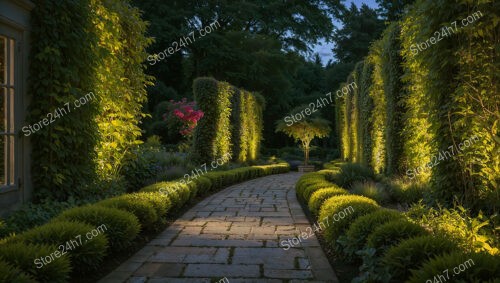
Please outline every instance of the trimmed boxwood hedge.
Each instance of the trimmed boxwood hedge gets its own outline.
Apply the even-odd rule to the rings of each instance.
[[[336,186],[332,186],[330,187],[324,188],[317,190],[313,193],[309,199],[308,206],[309,209],[313,215],[317,216],[322,205],[327,199],[333,196],[339,195],[343,195],[348,194],[348,191],[344,189],[340,188]]]
[[[433,280],[435,275],[442,275],[444,270],[449,270],[448,272],[453,275],[454,282],[481,283],[498,283],[500,276],[500,256],[495,256],[485,253],[477,253],[469,254],[457,251],[452,253],[436,257],[426,262],[417,270],[412,270],[412,275],[407,282],[410,283],[424,282],[429,279]],[[453,272],[453,268],[457,267],[457,271],[460,270],[460,265],[467,267],[465,271],[455,274]]]
[[[325,230],[325,238],[332,247],[338,247],[336,242],[339,236],[341,236],[355,219],[361,216],[375,211],[379,209],[378,204],[373,200],[362,196],[350,195],[342,195],[338,196],[334,196],[325,201],[322,205],[318,219],[320,221],[324,221],[324,219],[332,219],[334,215],[352,207],[352,213],[345,213],[346,217],[341,218],[337,221],[329,224]]]
[[[395,245],[406,239],[414,237],[419,236],[427,235],[428,233],[424,228],[417,224],[408,221],[404,219],[391,221],[379,226],[368,236],[366,246],[369,248],[375,248],[378,254],[384,254],[386,250]]]
[[[296,193],[299,199],[303,200],[307,203],[314,192],[320,189],[331,187],[336,187],[336,185],[328,180],[333,178],[336,172],[337,171],[331,170],[323,170],[307,174],[306,174],[301,177],[296,184]]]
[[[115,197],[114,198],[106,199],[95,204],[102,206],[111,208],[115,208],[121,210],[134,214],[138,219],[143,228],[147,229],[151,229],[158,220],[158,216],[156,210],[151,206],[149,202],[143,202],[135,198],[130,198],[128,195],[126,195]]]
[[[424,262],[434,257],[455,251],[458,249],[457,245],[444,236],[427,235],[427,236],[414,237],[403,241],[396,246],[391,247],[387,252],[383,258],[382,261],[388,269],[392,279],[401,282],[409,278],[411,269],[419,268]],[[452,266],[447,267],[451,268]]]
[[[54,255],[53,259],[50,263],[43,265],[42,262],[38,263],[37,259],[49,257],[58,250],[58,247],[53,245],[36,245],[17,242],[18,243],[11,242],[0,245],[0,254],[2,259],[26,273],[32,276],[36,281],[43,282],[51,282],[60,283],[67,282],[71,271],[70,260],[68,256],[61,256],[58,258]],[[40,268],[37,268],[37,265],[42,265]]]
[[[51,222],[27,231],[15,238],[14,241],[18,240],[27,243],[35,244],[40,243],[54,245],[58,247],[74,240],[76,241],[75,247],[68,251],[74,272],[83,274],[85,272],[97,270],[107,253],[108,244],[108,240],[104,234],[100,234],[90,240],[86,241],[86,234],[97,228],[90,225],[78,222],[73,222],[61,221],[59,222]],[[81,235],[81,245],[76,237]]]
[[[472,283],[489,283],[498,282],[500,275],[500,257],[484,253],[480,253],[468,254],[460,252],[454,252],[449,254],[443,255],[433,258],[426,262],[417,270],[412,270],[412,275],[407,282],[410,283],[418,283],[425,282],[428,280],[433,280],[435,276],[443,275],[443,270],[449,270],[449,274],[452,274],[453,280]],[[458,271],[463,263],[467,268],[465,272],[461,272],[458,274],[454,274],[452,268],[457,268]]]
[[[36,283],[36,281],[30,276],[22,271],[18,268],[2,260],[0,260],[0,282],[6,282],[27,283]]]
[[[350,256],[354,256],[356,252],[362,249],[365,245],[370,234],[372,234],[376,228],[390,221],[403,219],[404,217],[401,213],[395,210],[386,209],[382,209],[372,213],[362,216],[355,220],[347,231],[343,239],[342,244],[344,253]]]
[[[138,234],[141,228],[141,226],[136,216],[128,212],[113,208],[109,208],[97,205],[89,205],[85,206],[73,208],[63,212],[60,216],[56,217],[53,221],[76,221],[86,223],[95,227],[105,224],[107,229],[106,229],[105,233],[110,240],[110,249],[114,252],[122,250],[129,247]]]
[[[129,246],[136,237],[142,227],[155,228],[157,223],[165,221],[168,214],[181,208],[186,202],[195,197],[197,193],[203,193],[220,189],[225,186],[253,178],[262,176],[289,172],[289,165],[285,163],[278,164],[244,167],[226,171],[212,172],[200,177],[185,185],[179,181],[158,183],[144,188],[139,192],[108,199],[97,204],[73,208],[63,212],[47,224],[27,231],[22,234],[4,239],[0,245],[0,282],[67,282],[71,271],[70,264],[74,269],[73,276],[81,275],[98,267],[102,258],[109,252],[117,252]],[[57,250],[57,246],[48,246],[43,243],[53,243],[59,245],[79,235],[85,236],[87,232],[102,224],[106,225],[105,233],[93,239],[83,246],[72,251],[71,257],[62,257],[43,268],[37,269],[33,264],[33,260],[40,257],[49,255]],[[153,221],[152,215],[156,215],[156,222]],[[20,274],[19,270],[24,271],[27,275]],[[109,250],[105,245],[108,238]],[[29,280],[31,275],[34,280]]]
[[[135,201],[144,202],[149,204],[153,208],[154,208],[158,217],[158,221],[162,221],[162,220],[172,208],[172,201],[168,195],[158,192],[137,192],[139,193],[134,193],[126,195],[128,199]]]

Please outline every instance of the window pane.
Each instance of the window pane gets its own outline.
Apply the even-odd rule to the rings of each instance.
[[[15,95],[14,89],[10,89],[9,99],[7,99],[9,105],[8,109],[6,106],[6,110],[9,116],[8,121],[9,119],[8,132],[11,133],[15,133],[14,124],[15,119],[14,112],[14,100],[15,98],[14,93]]]
[[[6,82],[6,38],[0,36],[0,84],[5,84]]]
[[[6,132],[6,128],[7,124],[5,112],[7,108],[6,105],[7,101],[6,99],[7,93],[7,89],[5,88],[0,88],[0,133],[2,133]]]
[[[8,83],[12,86],[14,86],[14,80],[15,76],[14,73],[15,67],[14,60],[15,42],[14,40],[10,39],[10,44],[9,53],[10,51],[9,57],[8,55],[10,61],[9,62],[7,65],[8,66],[9,76],[10,82]]]
[[[15,147],[15,138],[14,136],[10,136],[9,139],[9,162],[5,164],[8,164],[8,168],[10,169],[9,176],[10,185],[14,185],[15,183],[15,174],[14,176],[15,161],[14,157],[15,150],[14,145]]]
[[[1,136],[3,137],[0,137],[0,178],[0,185],[4,185],[6,184],[6,180],[5,176],[6,176],[5,164],[5,160],[6,154],[5,156],[6,151],[5,142],[6,136]]]

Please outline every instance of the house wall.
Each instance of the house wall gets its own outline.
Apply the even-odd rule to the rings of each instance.
[[[30,15],[30,11],[35,7],[32,2],[25,0],[0,0],[0,31],[3,29],[16,34],[17,40],[16,45],[15,63],[16,95],[17,99],[15,108],[16,118],[15,131],[20,133],[17,137],[16,168],[18,177],[15,188],[4,190],[0,190],[0,216],[4,216],[30,200],[32,195],[33,190],[31,180],[31,169],[30,160],[31,146],[29,138],[24,136],[21,132],[21,128],[25,125],[25,116],[29,102],[27,94],[28,64],[29,47]]]

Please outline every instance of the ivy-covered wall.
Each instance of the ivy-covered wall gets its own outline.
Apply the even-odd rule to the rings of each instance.
[[[32,162],[33,181],[35,189],[35,197],[39,199],[46,198],[65,199],[70,196],[84,194],[83,187],[101,177],[111,177],[113,169],[119,166],[128,149],[135,144],[140,133],[138,125],[142,116],[141,107],[146,98],[145,87],[149,80],[143,73],[144,67],[142,63],[146,59],[145,47],[151,42],[144,35],[146,25],[140,18],[139,11],[131,6],[126,0],[38,0],[32,14],[32,47],[30,57],[30,86],[31,104],[27,122],[33,124],[48,117],[49,113],[56,117],[51,123],[30,136],[33,145]]]
[[[263,97],[258,94],[238,89],[225,82],[219,82],[212,78],[197,78],[193,84],[193,92],[198,106],[204,113],[204,117],[199,121],[194,133],[193,158],[198,162],[208,162],[231,153],[234,161],[241,162],[253,161],[257,159],[260,148],[260,143],[262,139],[263,121],[263,112],[265,105],[265,101]]]
[[[400,21],[389,25],[381,38],[372,45],[365,61],[360,83],[358,107],[351,107],[351,99],[339,99],[336,106],[337,130],[341,138],[342,158],[351,160],[352,144],[359,143],[359,162],[366,164],[366,153],[371,151],[371,159],[368,164],[377,172],[404,177],[430,183],[435,201],[450,205],[454,201],[498,211],[500,200],[500,94],[498,90],[500,72],[498,56],[500,16],[500,4],[496,1],[465,0],[460,2],[447,0],[417,0]],[[360,133],[356,136],[352,133],[352,117],[359,119],[357,129]],[[364,96],[363,89],[369,89],[369,100]],[[371,78],[367,81],[363,79],[369,72]],[[425,48],[416,48],[423,43],[427,43]],[[462,25],[463,19],[469,23]],[[436,40],[438,32],[441,40]],[[368,128],[370,135],[364,134]],[[357,68],[352,73],[359,72]]]

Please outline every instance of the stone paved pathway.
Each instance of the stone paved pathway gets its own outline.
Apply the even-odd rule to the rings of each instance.
[[[338,282],[336,277],[315,236],[310,237],[298,245],[287,250],[278,246],[279,241],[293,238],[311,226],[295,196],[294,185],[300,176],[299,172],[277,175],[272,175],[231,186],[203,200],[187,212],[141,250],[99,282],[148,282],[152,283],[169,282],[214,282],[225,277],[232,283],[245,282]]]

